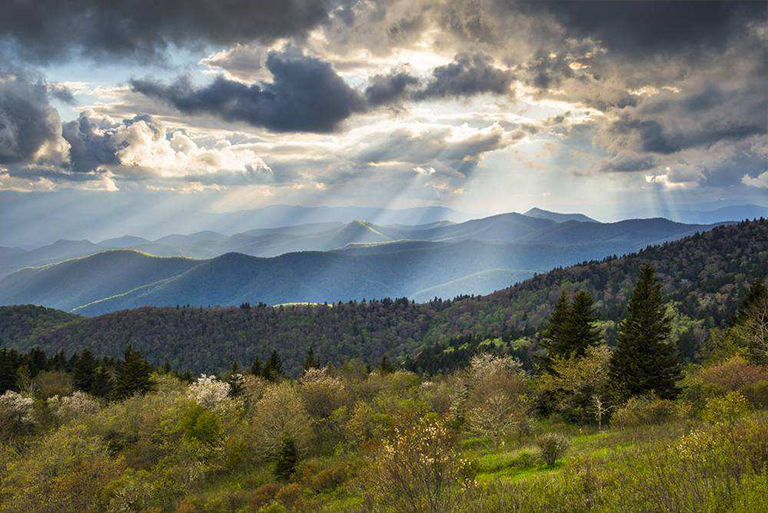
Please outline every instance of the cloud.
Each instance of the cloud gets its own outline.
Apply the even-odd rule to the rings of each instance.
[[[39,77],[31,77],[25,70],[5,68],[0,60],[0,165],[20,165],[34,163],[56,163],[66,159],[67,145],[61,136],[61,121],[57,111],[49,103],[48,85]]]
[[[513,78],[511,72],[495,67],[489,56],[477,53],[462,53],[457,55],[452,63],[435,68],[432,73],[432,77],[425,87],[415,94],[415,99],[420,100],[435,98],[472,96],[487,93],[499,95],[508,94]]]
[[[602,164],[601,172],[615,172],[622,173],[644,171],[654,168],[657,164],[657,160],[653,156],[631,155],[616,155]]]
[[[130,82],[134,91],[163,101],[188,114],[204,114],[218,116],[228,121],[238,121],[277,132],[309,132],[326,133],[335,131],[340,123],[356,112],[366,111],[366,101],[356,90],[347,85],[329,64],[318,59],[288,52],[271,52],[265,64],[273,76],[273,81],[249,85],[219,77],[208,86],[196,88],[185,77],[170,85],[166,85],[150,80],[134,80]]]
[[[95,59],[137,59],[143,61],[162,59],[172,47],[197,49],[209,45],[228,45],[253,41],[271,42],[281,38],[304,38],[310,30],[327,21],[330,13],[339,2],[332,0],[221,0],[112,0],[105,2],[98,0],[37,0],[4,2],[0,22],[0,41],[11,47],[13,53],[28,61],[47,63],[65,60],[77,56],[84,56]]]
[[[756,177],[752,177],[749,175],[744,175],[741,181],[746,185],[753,187],[759,188],[768,189],[768,170],[760,174]]]
[[[365,96],[370,107],[377,107],[383,105],[389,105],[398,103],[403,100],[408,96],[408,89],[419,83],[419,79],[404,71],[394,71],[386,75],[377,75],[372,78],[369,85],[365,90]]]

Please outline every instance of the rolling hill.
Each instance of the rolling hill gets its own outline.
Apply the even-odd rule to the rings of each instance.
[[[387,297],[411,297],[424,300],[433,295],[447,297],[466,292],[481,294],[501,289],[540,272],[586,260],[629,253],[656,242],[662,242],[710,228],[702,225],[685,225],[661,219],[625,221],[620,223],[557,222],[511,213],[455,224],[441,224],[407,230],[357,221],[340,226],[319,225],[320,234],[295,229],[243,236],[257,238],[259,252],[275,245],[303,249],[267,258],[250,256],[249,246],[208,259],[163,258],[130,250],[113,250],[40,268],[25,268],[0,280],[0,304],[31,303],[91,315],[140,306],[210,305],[235,305],[245,302],[276,304],[294,302],[330,302]],[[234,238],[204,231],[182,240],[182,236],[165,237],[164,243],[201,244],[211,251],[224,249],[223,243]]]
[[[326,306],[190,308],[174,307],[130,309],[90,318],[80,318],[36,336],[6,339],[6,345],[22,350],[38,345],[50,353],[63,350],[69,353],[87,347],[102,355],[119,356],[129,342],[158,365],[167,360],[175,367],[203,373],[228,368],[235,359],[245,366],[257,355],[264,360],[274,348],[280,351],[288,371],[298,371],[310,345],[325,362],[338,362],[357,357],[375,363],[385,354],[392,358],[415,354],[428,345],[448,342],[460,336],[516,337],[537,329],[550,312],[555,301],[563,291],[587,290],[595,299],[601,320],[611,323],[620,319],[642,262],[648,262],[656,267],[666,297],[677,311],[677,338],[687,355],[695,351],[702,331],[722,324],[731,317],[742,294],[753,279],[765,278],[768,267],[768,221],[755,221],[720,227],[676,241],[654,246],[626,256],[582,263],[540,274],[514,286],[486,296],[417,304],[405,299],[338,303]],[[0,307],[0,320],[9,311],[23,307]],[[249,257],[234,255],[226,257],[238,263]]]
[[[578,213],[559,213],[545,210],[534,207],[524,213],[527,216],[543,219],[547,219],[558,222],[573,221],[598,223],[598,221],[585,215]]]

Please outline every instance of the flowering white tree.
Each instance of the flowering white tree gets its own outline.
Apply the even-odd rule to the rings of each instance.
[[[28,432],[34,425],[34,402],[31,398],[22,396],[21,394],[9,390],[0,396],[0,438],[8,438],[15,435]]]
[[[216,378],[215,376],[202,374],[194,383],[189,386],[188,396],[202,406],[206,408],[213,409],[220,405],[228,398],[230,391],[230,385]]]
[[[64,422],[90,414],[98,412],[101,406],[98,400],[94,397],[86,393],[80,391],[76,391],[70,396],[61,397],[57,395],[52,397],[47,400],[47,404],[49,409],[57,419]]]

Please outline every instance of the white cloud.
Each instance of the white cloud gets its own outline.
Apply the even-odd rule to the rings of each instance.
[[[749,186],[768,189],[768,170],[767,170],[756,177],[752,177],[748,175],[744,175],[742,178],[742,183]]]

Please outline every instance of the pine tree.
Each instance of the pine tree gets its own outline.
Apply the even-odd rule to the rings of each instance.
[[[242,377],[237,361],[234,361],[228,376],[227,382],[230,386],[230,390],[229,395],[232,397],[236,397],[242,394],[243,388]]]
[[[568,352],[563,356],[570,356],[575,355],[579,357],[585,356],[587,348],[594,346],[599,345],[601,338],[600,330],[597,326],[598,319],[593,307],[593,300],[588,293],[581,291],[575,295],[567,315],[564,330],[565,348]]]
[[[542,334],[541,344],[547,351],[547,356],[545,359],[545,367],[550,368],[549,363],[553,357],[557,356],[562,357],[567,357],[569,353],[569,342],[566,336],[566,325],[569,319],[571,307],[569,298],[567,294],[563,292],[558,299]]]
[[[747,318],[752,307],[758,303],[763,298],[768,297],[768,292],[762,279],[753,281],[746,295],[740,303],[732,324],[735,325],[742,323]]]
[[[143,357],[138,351],[133,351],[130,345],[125,349],[124,360],[118,363],[114,390],[116,398],[121,399],[133,396],[135,394],[143,394],[149,391],[154,387],[151,378],[152,367]]]
[[[73,370],[73,383],[76,389],[86,392],[92,393],[93,384],[95,379],[98,363],[92,352],[86,348],[81,353]]]
[[[108,398],[111,394],[114,387],[114,381],[109,371],[104,366],[100,366],[96,371],[90,392],[97,397]]]
[[[254,360],[250,369],[250,373],[255,376],[260,377],[262,376],[263,371],[261,362],[258,356],[256,356]]]
[[[276,463],[275,474],[277,478],[284,481],[288,481],[295,471],[296,465],[298,461],[298,453],[295,442],[290,438],[284,438],[282,444],[280,452]]]
[[[26,357],[26,363],[29,370],[30,377],[34,378],[41,371],[47,370],[48,360],[46,353],[38,347],[35,347],[30,350]]]
[[[12,351],[2,348],[0,351],[0,394],[4,393],[8,390],[18,390],[17,383],[18,380],[17,375],[17,359]]]
[[[311,369],[320,367],[320,362],[315,356],[314,350],[314,346],[310,346],[303,367],[303,373]]]
[[[264,368],[263,373],[265,378],[271,381],[275,381],[284,376],[283,369],[282,361],[279,355],[276,350],[273,350]]]
[[[681,367],[676,347],[668,341],[671,330],[671,319],[667,314],[661,291],[661,284],[656,281],[654,268],[645,263],[641,269],[641,275],[629,301],[626,316],[619,326],[617,345],[610,363],[610,374],[613,382],[628,395],[639,395],[652,392],[662,398],[674,398],[678,392],[676,385],[681,376]]]

